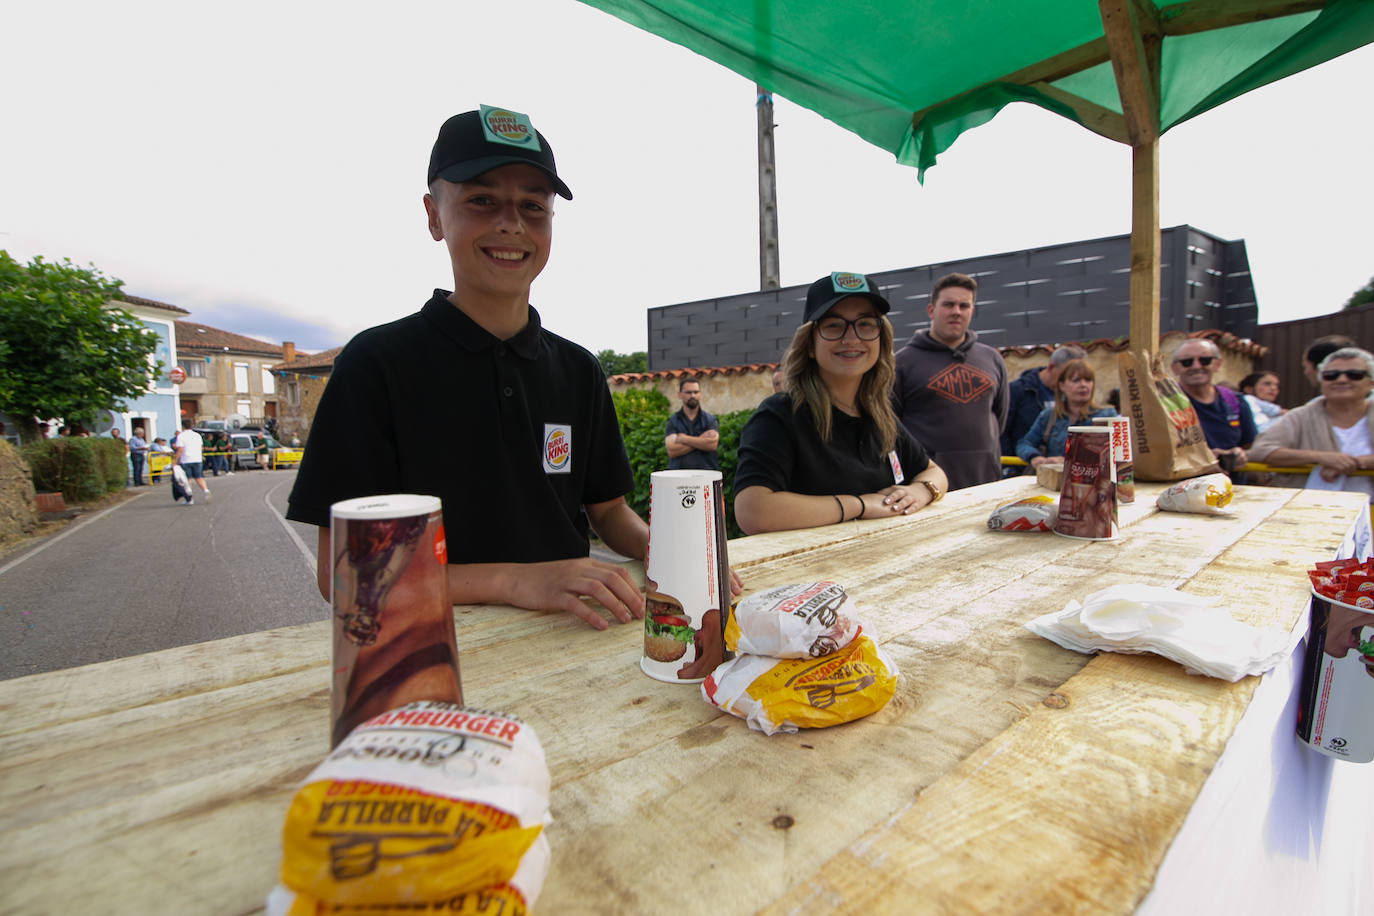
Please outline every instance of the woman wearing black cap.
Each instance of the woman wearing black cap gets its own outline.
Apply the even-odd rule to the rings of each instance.
[[[897,420],[889,400],[894,373],[893,330],[885,316],[890,307],[872,280],[862,274],[834,273],[811,284],[803,320],[782,361],[783,390],[762,402],[741,433],[735,481],[735,516],[745,533],[814,527],[841,522],[911,513],[940,498],[949,485],[945,474]]]

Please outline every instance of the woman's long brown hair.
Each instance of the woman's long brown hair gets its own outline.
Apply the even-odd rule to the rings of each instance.
[[[1058,418],[1085,419],[1094,411],[1102,408],[1095,400],[1096,395],[1095,372],[1087,362],[1081,359],[1067,361],[1060,371],[1056,385],[1054,416]],[[1085,378],[1094,382],[1093,393],[1084,407],[1081,414],[1076,418],[1071,414],[1066,395],[1059,386],[1060,381]]]
[[[832,400],[828,389],[821,377],[814,355],[813,335],[815,322],[805,322],[796,331],[782,360],[783,390],[790,395],[794,413],[806,406],[821,441],[829,441],[831,434],[831,418]],[[878,339],[878,360],[864,375],[860,383],[855,405],[862,415],[869,416],[876,428],[881,451],[884,455],[894,448],[897,436],[897,419],[891,403],[891,392],[895,376],[894,331],[885,316],[878,316],[880,320],[880,335]]]

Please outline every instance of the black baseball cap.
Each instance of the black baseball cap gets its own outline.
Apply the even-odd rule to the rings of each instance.
[[[815,321],[822,317],[838,302],[851,296],[859,296],[867,299],[874,304],[880,315],[888,314],[891,304],[878,292],[879,287],[871,278],[863,274],[848,272],[834,272],[812,283],[807,293],[803,322]]]
[[[572,193],[557,174],[553,152],[545,137],[534,128],[527,115],[510,110],[483,105],[479,110],[465,112],[449,118],[441,127],[430,157],[427,185],[439,178],[455,183],[469,180],[500,166],[513,163],[527,163],[544,171],[551,178],[555,192],[571,201]]]

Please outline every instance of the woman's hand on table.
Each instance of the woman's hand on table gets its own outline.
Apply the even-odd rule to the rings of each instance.
[[[932,500],[930,491],[924,486],[918,483],[889,486],[875,494],[865,494],[862,498],[865,503],[865,517],[869,518],[895,514],[909,514],[929,504]]]

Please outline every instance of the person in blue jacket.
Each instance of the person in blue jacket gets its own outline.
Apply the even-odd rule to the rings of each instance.
[[[1101,407],[1095,403],[1095,372],[1084,360],[1071,360],[1062,367],[1056,383],[1057,391],[1054,405],[1043,409],[1016,447],[1017,456],[1034,469],[1048,461],[1061,461],[1064,455],[1069,427],[1075,425],[1091,425],[1093,417],[1114,417],[1117,412],[1108,407]]]
[[[1086,358],[1086,352],[1080,347],[1073,345],[1061,345],[1053,350],[1046,366],[1027,369],[1009,384],[1009,411],[1007,421],[1001,436],[1002,455],[1016,456],[1016,447],[1044,408],[1053,406],[1056,397],[1058,377],[1065,364],[1072,360]],[[1004,476],[1016,476],[1023,472],[1024,468],[1009,466],[1004,468]]]

